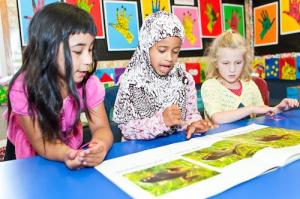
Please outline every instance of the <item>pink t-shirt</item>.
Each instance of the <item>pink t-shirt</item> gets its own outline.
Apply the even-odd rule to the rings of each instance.
[[[10,117],[9,125],[7,129],[7,135],[9,140],[14,144],[16,157],[17,159],[30,157],[36,155],[35,151],[28,140],[27,137],[18,120],[18,115],[22,115],[24,116],[29,115],[28,108],[28,100],[25,92],[23,88],[24,74],[21,74],[16,80],[13,85],[10,92],[10,98],[11,102],[12,110]],[[91,76],[88,80],[86,84],[86,93],[87,105],[88,109],[91,109],[103,102],[105,94],[105,89],[96,76]],[[63,106],[61,112],[61,116],[60,120],[61,124],[61,131],[65,132],[72,127],[72,125],[76,118],[76,111],[75,100],[67,95],[63,102]],[[73,149],[77,149],[82,143],[82,126],[80,121],[71,132],[67,135],[63,135],[65,138],[64,143]],[[82,86],[78,86],[77,90],[79,94],[81,107],[81,111],[84,111],[83,107],[82,90]]]

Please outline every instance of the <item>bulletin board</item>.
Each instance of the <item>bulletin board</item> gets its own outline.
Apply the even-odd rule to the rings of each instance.
[[[278,0],[253,0],[253,8],[254,22],[255,20],[255,10],[258,10],[257,15],[256,26],[254,29],[257,28],[258,32],[256,33],[259,38],[259,35],[267,37],[268,36],[275,38],[274,35],[272,37],[272,29],[265,31],[263,29],[263,23],[268,24],[272,24],[272,28],[275,28],[275,24],[277,26],[276,28],[277,34],[276,32],[277,41],[273,40],[266,45],[260,43],[255,47],[254,51],[256,56],[266,55],[271,54],[275,54],[291,52],[300,52],[300,47],[299,43],[300,39],[300,14],[298,8],[298,13],[294,13],[292,7],[297,5],[293,5],[292,3],[297,3],[299,8],[300,1]],[[272,4],[277,2],[277,16],[272,15],[272,11],[268,5]],[[254,32],[254,38],[255,36],[255,30]]]
[[[134,51],[108,51],[107,41],[106,40],[107,36],[105,39],[97,39],[96,51],[97,53],[97,60],[102,61],[109,60],[113,60],[130,59]],[[214,38],[205,37],[201,36],[202,41],[201,44],[201,49],[183,50],[181,51],[179,56],[182,57],[192,57],[203,56],[206,48],[207,48],[213,39]],[[198,5],[199,5],[200,0],[174,0],[169,0],[171,9],[171,11],[173,6],[190,6],[197,7],[197,9],[199,9]],[[138,0],[139,1],[132,0],[127,0],[130,1],[137,2],[138,17],[139,23],[139,28],[141,27],[143,18],[142,14],[142,10],[140,2],[142,1]],[[220,0],[221,3],[236,4],[245,6],[244,5],[244,0]],[[193,2],[193,5],[188,5],[178,4],[181,2]],[[221,11],[222,9],[222,4],[221,6]],[[222,16],[220,12],[220,17]],[[200,15],[199,13],[199,17],[200,19]],[[177,2],[177,4],[174,3]],[[164,0],[159,0],[162,1]]]
[[[196,27],[194,32],[188,31],[188,37],[186,40],[195,45],[184,44],[182,51],[180,53],[180,57],[196,57],[203,56],[206,49],[214,38],[220,34],[224,30],[228,29],[228,24],[234,24],[235,20],[243,21],[244,31],[246,31],[244,13],[246,9],[244,5],[244,0],[128,0],[124,1],[118,0],[62,0],[61,1],[80,6],[91,14],[95,21],[98,29],[96,40],[96,59],[99,61],[122,60],[127,60],[131,58],[138,42],[138,33],[144,18],[152,12],[160,10],[172,11],[176,10],[179,15],[188,13],[183,20],[189,20],[186,27]],[[48,3],[60,1],[60,0],[18,0],[19,20],[24,20],[28,23],[30,19],[23,16],[26,11],[30,12],[32,17],[35,10],[41,8]],[[26,35],[26,28],[22,26],[21,41],[22,46],[26,47],[26,41],[22,35]],[[226,14],[223,4],[233,5]],[[123,41],[127,42],[123,47],[119,41]],[[236,8],[240,6],[244,7],[240,11]],[[118,21],[118,17],[122,17],[122,23]],[[122,28],[123,24],[131,30],[129,32],[127,28]],[[194,17],[198,14],[198,18]],[[24,6],[27,6],[25,11]],[[172,7],[177,5],[177,8]],[[228,12],[230,17],[228,18]],[[223,12],[225,13],[223,17]]]

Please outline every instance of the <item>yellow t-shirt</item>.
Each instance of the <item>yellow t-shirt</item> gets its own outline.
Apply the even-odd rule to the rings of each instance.
[[[219,112],[234,110],[244,106],[245,107],[253,105],[258,106],[264,105],[264,103],[260,92],[256,84],[252,80],[246,81],[241,80],[242,88],[242,92],[240,96],[238,96],[233,93],[219,82],[217,79],[213,78],[205,81],[202,85],[201,90],[201,94],[203,101],[205,112],[205,116],[211,118],[212,115]]]

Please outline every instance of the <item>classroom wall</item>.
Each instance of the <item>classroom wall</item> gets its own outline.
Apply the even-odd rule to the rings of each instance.
[[[133,51],[126,51],[128,52],[122,51],[108,51],[107,43],[106,39],[97,39],[97,47],[96,45],[97,53],[97,60],[101,61],[112,60],[117,60],[130,59],[133,53]],[[203,56],[206,48],[211,42],[213,40],[210,38],[202,38],[203,45],[203,49],[201,50],[195,50],[181,51],[179,56],[182,57],[192,57]],[[137,2],[138,9],[139,27],[141,27],[142,23],[142,17],[140,1],[132,0],[128,0],[130,1]],[[223,0],[220,2],[225,3],[231,3],[235,4],[244,5],[244,0]],[[198,6],[198,4],[199,0],[194,0],[194,6]],[[171,8],[174,4],[174,0],[170,0]],[[178,6],[180,5],[175,5]]]
[[[275,54],[279,53],[296,52],[300,52],[300,31],[293,33],[288,34],[286,33],[282,33],[281,30],[281,22],[280,18],[285,19],[287,19],[284,17],[288,17],[290,21],[287,22],[293,22],[293,19],[286,14],[282,13],[280,13],[280,0],[257,0],[253,0],[253,8],[276,2],[278,3],[278,30],[277,28],[278,34],[278,44],[269,45],[263,46],[259,46],[255,47],[255,55],[260,55]],[[287,4],[291,0],[281,0],[283,2]],[[284,11],[289,11],[285,7]],[[271,22],[274,18],[270,18]],[[260,27],[261,25],[262,24],[258,23]],[[261,15],[259,19],[262,19]],[[290,24],[288,25],[292,25],[294,24]]]
[[[254,52],[255,56],[276,55],[280,56],[285,53],[300,52],[300,25],[298,25],[298,31],[294,32],[287,33],[281,30],[281,18],[284,24],[288,22],[289,26],[295,25],[297,26],[296,20],[281,11],[288,11],[290,6],[285,6],[293,1],[285,0],[252,0],[253,16],[255,16],[255,10],[262,6],[263,6],[263,10],[267,10],[266,6],[271,3],[277,3],[278,6],[277,11],[277,19],[272,16],[268,15],[263,16],[262,14],[257,15],[257,19],[263,20],[264,17],[269,18],[271,22],[273,19],[277,20],[277,32],[278,42],[274,44],[265,45],[259,46],[254,46]],[[300,79],[294,80],[266,79],[269,87],[270,93],[271,104],[276,105],[274,104],[278,103],[281,99],[286,97],[286,88],[290,86],[300,85]],[[253,18],[254,23],[256,21],[256,26],[262,26],[262,24],[258,21]],[[285,3],[284,7],[281,3]],[[288,21],[284,21],[285,20],[290,20]]]

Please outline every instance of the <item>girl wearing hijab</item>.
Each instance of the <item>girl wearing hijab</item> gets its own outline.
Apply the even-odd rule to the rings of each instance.
[[[194,133],[203,133],[215,126],[207,120],[202,120],[201,116],[197,108],[197,103],[195,83],[191,75],[186,72],[176,63],[184,36],[184,29],[179,19],[173,14],[160,11],[149,16],[144,22],[140,31],[139,44],[122,77],[114,108],[113,119],[122,131],[124,140],[145,139],[153,139],[157,137],[171,134],[178,130],[186,130],[188,140]]]

